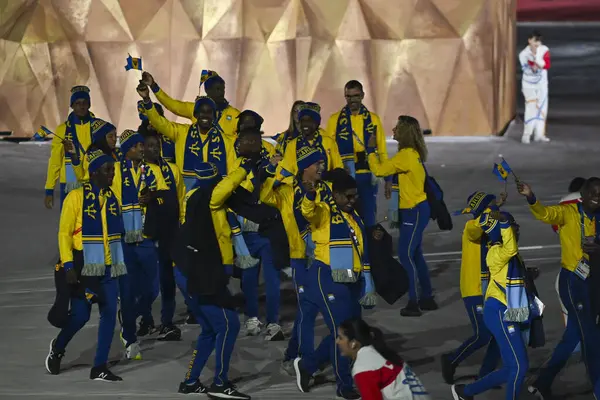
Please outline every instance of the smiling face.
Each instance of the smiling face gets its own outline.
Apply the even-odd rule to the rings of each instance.
[[[197,115],[195,115],[199,126],[201,130],[205,131],[209,130],[212,126],[214,121],[214,110],[210,105],[206,104],[201,104],[198,111]]]
[[[306,168],[303,172],[303,180],[314,182],[319,181],[323,172],[324,172],[325,166],[324,161],[320,160]]]
[[[591,183],[584,186],[581,192],[582,198],[582,205],[585,211],[591,213],[595,213],[600,207],[600,181],[595,181]]]
[[[360,344],[355,340],[351,340],[347,337],[345,332],[342,328],[338,328],[338,335],[336,339],[336,343],[342,355],[350,358],[355,360],[357,352],[360,348]]]
[[[311,137],[317,132],[318,128],[318,126],[316,122],[313,118],[308,115],[303,115],[299,120],[300,128],[301,132],[304,137]]]
[[[345,212],[349,213],[353,211],[356,201],[358,197],[358,193],[356,188],[351,188],[341,192],[335,191],[333,193],[334,200],[339,209]]]

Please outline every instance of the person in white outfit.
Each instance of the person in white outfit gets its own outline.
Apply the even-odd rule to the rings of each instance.
[[[548,47],[542,44],[542,37],[541,33],[537,31],[533,31],[528,38],[528,46],[520,52],[519,59],[522,70],[522,90],[525,100],[524,131],[522,138],[522,143],[529,144],[533,135],[534,141],[543,142],[547,142],[551,140],[546,136],[546,124],[548,109],[548,71],[550,67],[550,52]]]
[[[392,350],[385,344],[382,331],[377,328],[369,326],[363,319],[349,319],[342,323],[338,330],[338,335],[336,342],[342,354],[353,360],[352,375],[356,386],[360,393],[362,400],[431,400],[431,397],[419,379],[401,357]]]

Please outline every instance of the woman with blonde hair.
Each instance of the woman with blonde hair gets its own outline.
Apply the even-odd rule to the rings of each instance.
[[[368,143],[368,160],[370,169],[377,177],[383,177],[397,175],[398,189],[398,202],[400,229],[398,250],[399,254],[399,260],[406,270],[409,277],[409,301],[406,307],[401,310],[401,316],[421,316],[421,310],[434,310],[438,308],[433,296],[428,267],[423,256],[422,245],[423,234],[430,218],[431,212],[425,189],[425,182],[427,174],[423,163],[427,160],[427,149],[419,123],[414,117],[402,115],[398,117],[397,125],[393,128],[394,138],[398,143],[398,151],[394,157],[386,160],[381,160],[376,151],[376,135],[371,136]],[[420,298],[418,296],[420,285]]]
[[[299,119],[298,114],[300,107],[305,102],[301,100],[296,100],[293,104],[290,110],[289,126],[287,130],[282,132],[278,134],[273,137],[276,143],[275,149],[277,154],[282,156],[285,152],[288,142],[299,136]]]

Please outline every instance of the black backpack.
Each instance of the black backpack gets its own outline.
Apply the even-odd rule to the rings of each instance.
[[[445,231],[449,231],[453,229],[453,224],[452,219],[444,200],[444,193],[440,186],[434,178],[428,174],[427,170],[424,164],[423,165],[426,175],[424,188],[431,211],[431,219],[436,221],[440,230]]]

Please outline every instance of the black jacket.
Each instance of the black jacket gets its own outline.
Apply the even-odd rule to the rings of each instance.
[[[371,272],[377,293],[389,304],[392,305],[408,291],[408,276],[402,265],[395,259],[393,254],[392,237],[380,224],[367,229],[370,262],[371,268]],[[376,240],[372,235],[377,228],[383,231],[383,236],[380,240]]]
[[[190,295],[201,297],[205,303],[226,306],[223,302],[227,295],[227,286],[229,279],[224,267],[219,245],[212,218],[210,204],[213,188],[205,189],[201,188],[194,192],[187,202],[185,223],[180,227],[177,238],[172,245],[172,256],[174,261],[188,280],[188,291]]]

